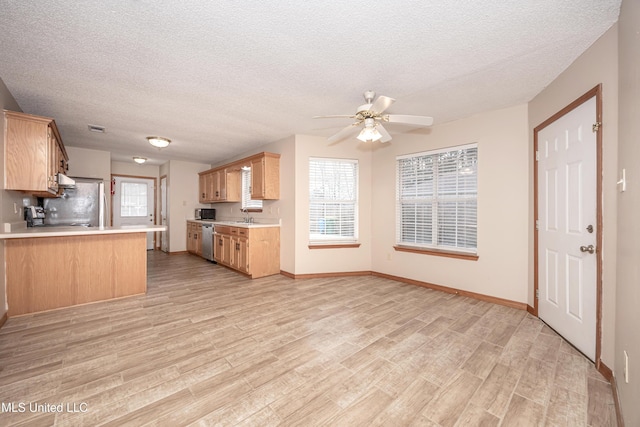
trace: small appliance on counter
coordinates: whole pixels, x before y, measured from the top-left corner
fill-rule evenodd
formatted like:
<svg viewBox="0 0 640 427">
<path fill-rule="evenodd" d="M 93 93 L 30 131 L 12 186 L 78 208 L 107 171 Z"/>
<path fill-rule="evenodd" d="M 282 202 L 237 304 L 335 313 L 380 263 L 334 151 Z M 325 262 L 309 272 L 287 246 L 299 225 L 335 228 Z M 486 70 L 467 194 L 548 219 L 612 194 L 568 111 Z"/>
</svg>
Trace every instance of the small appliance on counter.
<svg viewBox="0 0 640 427">
<path fill-rule="evenodd" d="M 44 226 L 45 212 L 43 207 L 37 206 L 29 206 L 24 208 L 24 218 L 27 222 L 27 227 Z"/>
<path fill-rule="evenodd" d="M 215 221 L 216 217 L 216 209 L 210 208 L 197 208 L 199 209 L 195 209 L 195 219 L 200 220 L 202 220 Z"/>
</svg>

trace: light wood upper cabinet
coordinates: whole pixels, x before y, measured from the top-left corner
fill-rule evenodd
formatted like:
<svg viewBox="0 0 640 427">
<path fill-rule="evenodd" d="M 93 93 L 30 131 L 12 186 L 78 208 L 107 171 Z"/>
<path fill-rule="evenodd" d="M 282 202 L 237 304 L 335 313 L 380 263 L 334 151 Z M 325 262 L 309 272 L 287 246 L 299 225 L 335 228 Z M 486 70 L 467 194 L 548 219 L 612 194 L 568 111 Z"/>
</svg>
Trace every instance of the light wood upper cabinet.
<svg viewBox="0 0 640 427">
<path fill-rule="evenodd" d="M 279 180 L 279 163 L 280 155 L 271 153 L 263 153 L 258 157 L 252 158 L 250 163 L 251 167 L 251 178 L 252 182 L 251 191 L 251 198 L 255 200 L 275 200 L 279 199 L 279 191 L 280 187 Z"/>
<path fill-rule="evenodd" d="M 199 203 L 229 202 L 236 202 L 241 200 L 241 184 L 239 171 L 223 169 L 215 169 L 199 173 Z"/>
<path fill-rule="evenodd" d="M 38 196 L 53 197 L 58 193 L 57 173 L 66 173 L 68 166 L 68 157 L 54 120 L 50 118 L 8 111 L 4 110 L 5 130 L 5 189 L 22 191 Z"/>
<path fill-rule="evenodd" d="M 251 198 L 257 200 L 279 199 L 279 163 L 280 155 L 265 152 L 213 169 L 199 173 L 199 203 L 234 202 L 241 202 L 242 188 L 242 182 L 241 167 L 250 166 L 252 170 L 251 175 Z"/>
</svg>

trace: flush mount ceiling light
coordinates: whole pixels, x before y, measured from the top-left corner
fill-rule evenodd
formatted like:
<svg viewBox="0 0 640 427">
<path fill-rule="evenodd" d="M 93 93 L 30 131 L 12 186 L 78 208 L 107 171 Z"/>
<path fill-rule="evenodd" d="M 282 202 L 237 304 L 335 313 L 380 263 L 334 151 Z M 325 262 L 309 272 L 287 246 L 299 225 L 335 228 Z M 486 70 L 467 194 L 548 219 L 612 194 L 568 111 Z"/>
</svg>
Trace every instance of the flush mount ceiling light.
<svg viewBox="0 0 640 427">
<path fill-rule="evenodd" d="M 151 137 L 147 137 L 148 142 L 152 145 L 158 148 L 164 148 L 168 146 L 171 142 L 171 140 L 163 137 L 153 136 L 149 136 Z"/>
<path fill-rule="evenodd" d="M 364 142 L 371 142 L 376 141 L 382 138 L 382 136 L 376 128 L 375 120 L 372 118 L 368 118 L 364 120 L 365 126 L 364 128 L 356 138 Z"/>
<path fill-rule="evenodd" d="M 140 157 L 134 156 L 133 159 L 137 164 L 142 164 L 146 162 L 147 160 L 146 158 L 142 157 Z"/>
</svg>

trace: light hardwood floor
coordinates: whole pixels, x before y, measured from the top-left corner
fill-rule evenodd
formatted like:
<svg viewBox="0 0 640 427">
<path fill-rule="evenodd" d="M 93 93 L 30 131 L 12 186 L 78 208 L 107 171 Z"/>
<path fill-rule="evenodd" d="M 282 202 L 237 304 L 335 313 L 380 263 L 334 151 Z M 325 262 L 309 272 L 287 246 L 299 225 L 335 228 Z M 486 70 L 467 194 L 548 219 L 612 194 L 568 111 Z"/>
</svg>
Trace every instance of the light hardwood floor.
<svg viewBox="0 0 640 427">
<path fill-rule="evenodd" d="M 5 411 L 0 414 L 0 425 L 169 426 L 187 425 L 260 426 L 359 426 L 616 426 L 611 387 L 588 360 L 537 319 L 522 311 L 375 277 L 359 277 L 295 280 L 280 275 L 251 280 L 191 255 L 172 255 L 150 252 L 147 295 L 9 319 L 0 332 L 0 401 Z M 62 413 L 30 411 L 29 403 L 64 404 Z M 25 412 L 6 412 L 10 403 L 25 404 Z"/>
</svg>

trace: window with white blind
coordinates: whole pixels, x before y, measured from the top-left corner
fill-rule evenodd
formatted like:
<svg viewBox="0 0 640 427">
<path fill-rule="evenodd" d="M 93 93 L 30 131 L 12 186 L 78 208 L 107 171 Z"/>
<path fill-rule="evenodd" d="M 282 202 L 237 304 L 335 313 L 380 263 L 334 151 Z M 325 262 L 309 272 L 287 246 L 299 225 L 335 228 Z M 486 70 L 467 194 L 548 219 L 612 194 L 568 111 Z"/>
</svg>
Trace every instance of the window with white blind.
<svg viewBox="0 0 640 427">
<path fill-rule="evenodd" d="M 251 168 L 246 168 L 242 168 L 241 173 L 241 184 L 242 200 L 241 207 L 242 209 L 257 210 L 262 210 L 263 206 L 263 200 L 251 200 Z"/>
<path fill-rule="evenodd" d="M 477 144 L 468 145 L 397 157 L 397 196 L 396 239 L 398 245 L 458 252 L 477 253 L 477 173 L 478 153 Z"/>
<path fill-rule="evenodd" d="M 334 243 L 339 242 L 352 243 L 357 240 L 358 166 L 358 160 L 318 158 L 310 158 L 309 165 L 309 189 L 310 199 L 309 222 L 309 239 L 311 243 Z"/>
</svg>

